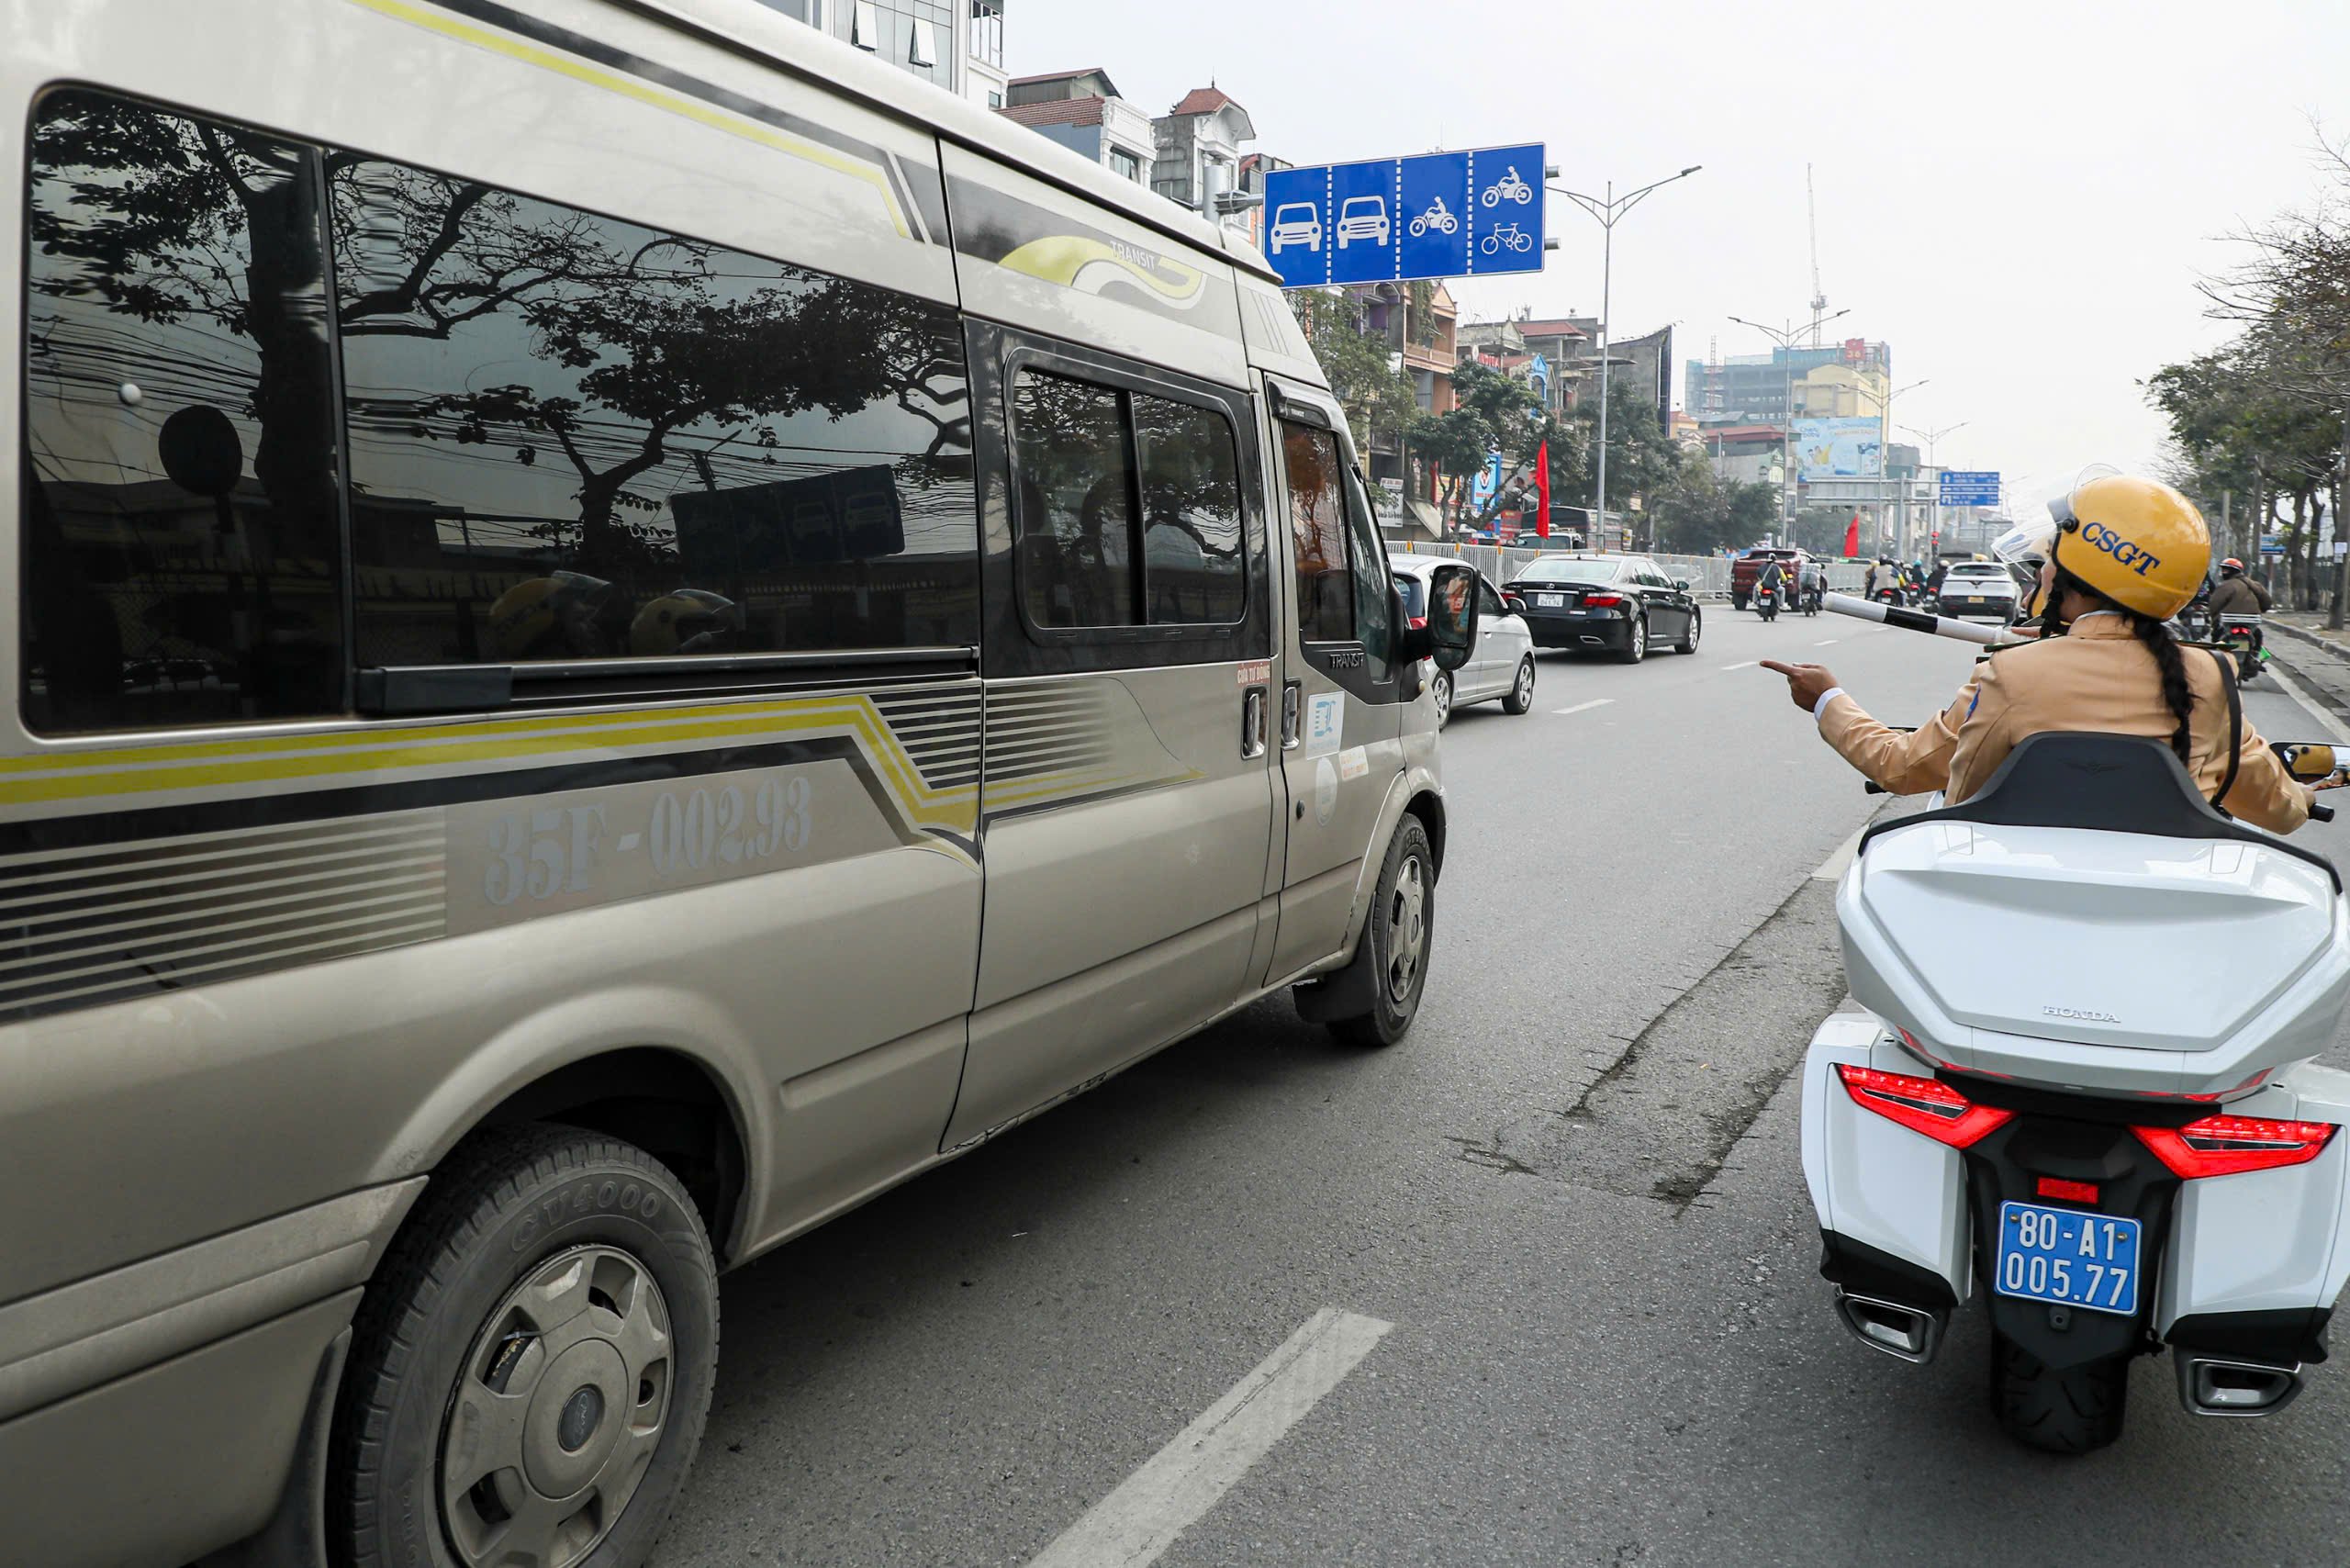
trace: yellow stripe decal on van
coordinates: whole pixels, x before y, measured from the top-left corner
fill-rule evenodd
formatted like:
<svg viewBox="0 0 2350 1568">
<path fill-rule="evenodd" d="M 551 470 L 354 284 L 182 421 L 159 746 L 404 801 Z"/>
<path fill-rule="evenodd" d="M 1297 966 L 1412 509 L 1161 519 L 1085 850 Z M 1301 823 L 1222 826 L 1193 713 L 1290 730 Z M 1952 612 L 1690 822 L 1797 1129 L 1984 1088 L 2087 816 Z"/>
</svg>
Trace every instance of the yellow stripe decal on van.
<svg viewBox="0 0 2350 1568">
<path fill-rule="evenodd" d="M 570 78 L 858 179 L 875 188 L 901 238 L 915 239 L 897 194 L 880 169 L 828 148 L 781 133 L 611 71 L 608 71 L 484 27 L 452 17 L 409 0 L 348 0 L 351 4 Z"/>
<path fill-rule="evenodd" d="M 732 704 L 458 724 L 419 729 L 257 738 L 249 742 L 135 746 L 0 759 L 0 806 L 322 778 L 474 764 L 554 760 L 583 753 L 599 754 L 734 739 L 752 740 L 824 733 L 845 734 L 859 742 L 916 824 L 951 824 L 967 820 L 976 787 L 933 790 L 869 699 L 856 695 L 775 703 Z"/>
</svg>

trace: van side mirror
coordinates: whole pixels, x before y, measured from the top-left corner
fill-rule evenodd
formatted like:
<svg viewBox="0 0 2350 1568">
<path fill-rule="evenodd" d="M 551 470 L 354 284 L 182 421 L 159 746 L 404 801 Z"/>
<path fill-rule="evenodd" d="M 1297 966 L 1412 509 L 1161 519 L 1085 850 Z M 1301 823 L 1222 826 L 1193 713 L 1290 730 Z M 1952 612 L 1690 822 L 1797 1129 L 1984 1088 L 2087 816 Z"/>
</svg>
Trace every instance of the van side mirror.
<svg viewBox="0 0 2350 1568">
<path fill-rule="evenodd" d="M 1673 580 L 1673 588 L 1678 591 L 1685 592 L 1689 590 L 1691 585 L 1689 580 L 1685 578 L 1678 578 Z"/>
<path fill-rule="evenodd" d="M 1443 671 L 1455 671 L 1467 662 L 1474 646 L 1478 616 L 1475 569 L 1466 564 L 1449 563 L 1435 567 L 1427 582 L 1427 610 L 1425 626 L 1407 632 L 1403 651 L 1407 659 L 1431 658 Z"/>
</svg>

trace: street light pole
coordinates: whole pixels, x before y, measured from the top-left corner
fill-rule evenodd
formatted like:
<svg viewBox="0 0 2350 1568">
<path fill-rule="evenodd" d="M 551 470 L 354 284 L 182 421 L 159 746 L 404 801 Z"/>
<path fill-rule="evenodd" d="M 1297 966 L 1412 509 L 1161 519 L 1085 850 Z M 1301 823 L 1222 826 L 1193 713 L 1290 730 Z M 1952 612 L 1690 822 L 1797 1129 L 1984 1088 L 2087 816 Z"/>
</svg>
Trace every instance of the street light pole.
<svg viewBox="0 0 2350 1568">
<path fill-rule="evenodd" d="M 1906 432 L 1925 441 L 1928 446 L 1928 467 L 1936 471 L 1936 496 L 1932 509 L 1933 531 L 1938 535 L 1940 531 L 1941 514 L 1939 471 L 1937 457 L 1938 442 L 1941 437 L 1964 428 L 1971 421 L 1960 422 L 1935 430 L 1919 430 L 1913 427 L 1898 427 Z"/>
<path fill-rule="evenodd" d="M 1780 348 L 1784 373 L 1782 424 L 1783 431 L 1782 513 L 1783 543 L 1793 543 L 1795 515 L 1795 472 L 1792 461 L 1792 428 L 1795 413 L 1792 390 L 1792 356 L 1794 341 L 1802 330 L 1791 326 L 1775 329 L 1732 315 L 1727 319 L 1764 333 Z M 1816 333 L 1819 327 L 1850 313 L 1849 308 L 1812 321 L 1809 330 Z"/>
<path fill-rule="evenodd" d="M 1901 392 L 1911 391 L 1930 384 L 1930 377 L 1886 393 L 1881 410 L 1881 425 L 1878 523 L 1880 538 L 1885 532 L 1886 498 L 1884 492 L 1890 479 L 1888 451 L 1893 426 L 1890 418 L 1894 398 Z M 1909 557 L 1908 532 L 1909 513 L 1906 495 L 1902 501 L 1896 532 L 1899 542 L 1896 551 L 1897 557 Z"/>
<path fill-rule="evenodd" d="M 1595 197 L 1552 185 L 1546 188 L 1575 202 L 1603 226 L 1603 308 L 1600 322 L 1600 396 L 1596 489 L 1594 529 L 1605 544 L 1609 408 L 1609 341 L 1612 309 L 1612 233 L 1614 226 L 1650 194 L 1663 186 L 1699 172 L 1703 165 L 1691 165 L 1673 175 L 1631 192 L 1622 198 L 1614 197 L 1612 181 L 1606 182 L 1605 196 Z"/>
</svg>

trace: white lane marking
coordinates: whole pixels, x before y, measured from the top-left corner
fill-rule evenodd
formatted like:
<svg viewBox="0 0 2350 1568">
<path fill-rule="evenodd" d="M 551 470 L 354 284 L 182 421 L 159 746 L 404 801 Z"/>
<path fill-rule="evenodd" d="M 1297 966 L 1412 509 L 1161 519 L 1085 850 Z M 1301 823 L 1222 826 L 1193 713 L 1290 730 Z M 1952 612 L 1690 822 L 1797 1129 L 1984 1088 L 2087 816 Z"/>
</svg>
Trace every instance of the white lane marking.
<svg viewBox="0 0 2350 1568">
<path fill-rule="evenodd" d="M 2287 675 L 2272 659 L 2261 666 L 2261 673 L 2272 677 L 2287 695 L 2310 716 L 2319 734 L 2331 735 L 2337 732 L 2338 722 L 2326 714 L 2300 685 Z"/>
<path fill-rule="evenodd" d="M 1813 645 L 1817 647 L 1823 647 L 1835 644 L 1841 640 L 1838 638 L 1830 638 L 1817 642 Z"/>
<path fill-rule="evenodd" d="M 1843 841 L 1812 874 L 1812 879 L 1839 881 L 1856 856 L 1863 837 L 1872 823 L 1865 823 Z"/>
<path fill-rule="evenodd" d="M 1181 1532 L 1206 1514 L 1255 1463 L 1393 1328 L 1392 1323 L 1325 1306 L 1198 1418 L 1033 1559 L 1028 1568 L 1144 1568 L 1165 1551 Z"/>
<path fill-rule="evenodd" d="M 1722 671 L 1727 672 L 1750 667 L 1756 667 L 1760 665 L 1760 660 L 1750 660 L 1719 666 Z"/>
<path fill-rule="evenodd" d="M 1610 699 L 1596 699 L 1550 711 L 1557 716 L 1569 715 L 1591 710 L 1612 703 L 1616 700 Z"/>
</svg>

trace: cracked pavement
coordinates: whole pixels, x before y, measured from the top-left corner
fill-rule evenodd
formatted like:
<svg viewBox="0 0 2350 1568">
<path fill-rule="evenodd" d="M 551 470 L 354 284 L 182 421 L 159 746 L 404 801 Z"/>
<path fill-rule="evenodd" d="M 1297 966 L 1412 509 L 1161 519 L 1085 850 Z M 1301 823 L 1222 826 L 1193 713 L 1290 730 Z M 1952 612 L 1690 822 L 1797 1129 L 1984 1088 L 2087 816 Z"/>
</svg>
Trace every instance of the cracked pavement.
<svg viewBox="0 0 2350 1568">
<path fill-rule="evenodd" d="M 1391 1321 L 1393 1331 L 1158 1561 L 1168 1566 L 1303 1564 L 2140 1563 L 2174 1561 L 2193 1542 L 2243 1563 L 2334 1563 L 2350 1527 L 2350 1386 L 2329 1368 L 2273 1422 L 2197 1421 L 2178 1410 L 2165 1361 L 2137 1367 L 2130 1431 L 2113 1450 L 2065 1462 L 2008 1446 L 1984 1410 L 1981 1316 L 1963 1311 L 1938 1361 L 1913 1369 L 1857 1346 L 1833 1320 L 1798 1164 L 1793 1069 L 1814 1025 L 1844 994 L 1830 885 L 1810 874 L 1878 809 L 1765 673 L 1729 666 L 1765 655 L 1820 659 L 1887 722 L 1915 722 L 1958 688 L 1971 655 L 1963 645 L 1826 618 L 1761 624 L 1717 607 L 1701 654 L 1628 667 L 1545 657 L 1532 714 L 1463 710 L 1444 742 L 1451 829 L 1428 992 L 1412 1036 L 1384 1054 L 1343 1050 L 1275 998 L 727 1278 L 717 1406 L 659 1564 L 1021 1564 L 1132 1473 L 1319 1307 Z M 2246 696 L 2264 735 L 2317 739 L 2309 717 L 2266 682 Z M 2307 830 L 2339 854 L 2350 826 Z"/>
</svg>

